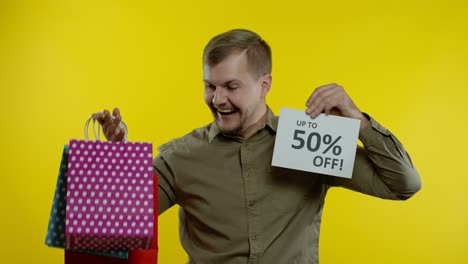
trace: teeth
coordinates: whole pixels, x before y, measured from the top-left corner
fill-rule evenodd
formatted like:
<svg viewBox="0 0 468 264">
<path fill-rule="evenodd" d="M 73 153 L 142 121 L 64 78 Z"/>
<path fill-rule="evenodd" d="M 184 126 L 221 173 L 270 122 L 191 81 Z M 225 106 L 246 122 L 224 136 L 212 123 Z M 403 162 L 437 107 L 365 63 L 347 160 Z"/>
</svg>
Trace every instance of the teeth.
<svg viewBox="0 0 468 264">
<path fill-rule="evenodd" d="M 224 113 L 229 113 L 235 111 L 234 109 L 217 109 L 219 112 Z"/>
</svg>

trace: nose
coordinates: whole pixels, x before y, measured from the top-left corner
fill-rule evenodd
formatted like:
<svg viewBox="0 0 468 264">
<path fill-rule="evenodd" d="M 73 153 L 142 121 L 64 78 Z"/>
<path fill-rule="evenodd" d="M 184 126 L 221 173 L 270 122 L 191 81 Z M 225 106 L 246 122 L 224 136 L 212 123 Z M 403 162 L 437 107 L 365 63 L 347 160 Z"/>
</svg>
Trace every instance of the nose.
<svg viewBox="0 0 468 264">
<path fill-rule="evenodd" d="M 225 92 L 223 88 L 216 88 L 213 94 L 212 102 L 214 106 L 219 106 L 227 103 L 227 97 Z"/>
</svg>

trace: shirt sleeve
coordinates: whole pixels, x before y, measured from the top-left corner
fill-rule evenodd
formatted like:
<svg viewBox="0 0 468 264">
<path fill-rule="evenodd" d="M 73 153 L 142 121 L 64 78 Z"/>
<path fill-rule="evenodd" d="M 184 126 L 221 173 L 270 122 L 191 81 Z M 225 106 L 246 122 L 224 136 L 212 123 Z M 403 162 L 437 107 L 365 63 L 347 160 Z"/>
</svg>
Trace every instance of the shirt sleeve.
<svg viewBox="0 0 468 264">
<path fill-rule="evenodd" d="M 160 215 L 165 211 L 171 207 L 176 203 L 174 188 L 174 177 L 173 172 L 168 164 L 165 159 L 163 154 L 160 153 L 153 161 L 153 167 L 158 176 L 158 215 Z"/>
<path fill-rule="evenodd" d="M 421 179 L 408 154 L 398 139 L 389 131 L 372 118 L 367 115 L 369 123 L 359 131 L 359 137 L 364 147 L 358 146 L 353 170 L 352 179 L 341 178 L 337 177 L 327 177 L 330 186 L 338 186 L 385 199 L 401 200 L 405 200 L 413 196 L 421 187 Z"/>
</svg>

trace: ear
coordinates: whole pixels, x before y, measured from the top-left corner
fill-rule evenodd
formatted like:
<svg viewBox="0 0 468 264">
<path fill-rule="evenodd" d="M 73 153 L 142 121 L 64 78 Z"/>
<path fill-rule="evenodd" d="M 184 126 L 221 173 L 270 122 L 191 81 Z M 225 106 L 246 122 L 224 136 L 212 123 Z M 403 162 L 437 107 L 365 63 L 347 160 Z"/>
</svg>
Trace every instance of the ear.
<svg viewBox="0 0 468 264">
<path fill-rule="evenodd" d="M 261 77 L 262 79 L 262 84 L 261 97 L 264 99 L 270 90 L 271 86 L 272 78 L 271 74 L 266 74 Z"/>
</svg>

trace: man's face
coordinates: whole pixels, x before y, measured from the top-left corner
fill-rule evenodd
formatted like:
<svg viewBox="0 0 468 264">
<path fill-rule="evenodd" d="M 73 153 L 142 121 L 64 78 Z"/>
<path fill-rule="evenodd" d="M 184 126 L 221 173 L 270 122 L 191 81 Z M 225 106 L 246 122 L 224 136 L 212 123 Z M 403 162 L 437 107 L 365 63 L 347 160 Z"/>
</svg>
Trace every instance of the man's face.
<svg viewBox="0 0 468 264">
<path fill-rule="evenodd" d="M 223 133 L 229 135 L 241 135 L 246 129 L 257 121 L 265 114 L 266 108 L 265 97 L 270 88 L 271 78 L 269 74 L 256 78 L 248 69 L 247 58 L 245 52 L 237 52 L 230 55 L 217 65 L 211 67 L 206 64 L 204 66 L 204 84 L 205 82 L 204 97 L 205 101 L 212 113 L 215 121 Z"/>
</svg>

